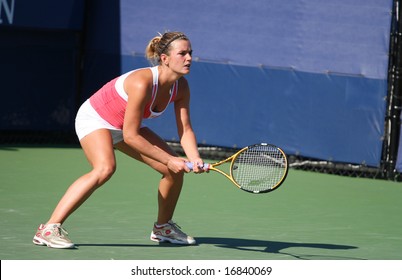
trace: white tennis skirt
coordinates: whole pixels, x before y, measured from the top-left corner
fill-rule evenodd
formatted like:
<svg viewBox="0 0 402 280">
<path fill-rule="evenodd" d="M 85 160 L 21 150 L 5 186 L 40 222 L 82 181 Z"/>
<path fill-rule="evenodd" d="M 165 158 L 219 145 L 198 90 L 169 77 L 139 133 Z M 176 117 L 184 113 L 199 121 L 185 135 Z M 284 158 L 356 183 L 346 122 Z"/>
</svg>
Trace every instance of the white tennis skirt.
<svg viewBox="0 0 402 280">
<path fill-rule="evenodd" d="M 95 110 L 90 103 L 88 98 L 81 106 L 77 113 L 75 121 L 75 127 L 76 133 L 80 141 L 83 138 L 94 131 L 101 129 L 108 129 L 111 133 L 113 141 L 113 145 L 122 141 L 123 141 L 123 131 L 120 129 L 113 126 L 102 118 Z"/>
</svg>

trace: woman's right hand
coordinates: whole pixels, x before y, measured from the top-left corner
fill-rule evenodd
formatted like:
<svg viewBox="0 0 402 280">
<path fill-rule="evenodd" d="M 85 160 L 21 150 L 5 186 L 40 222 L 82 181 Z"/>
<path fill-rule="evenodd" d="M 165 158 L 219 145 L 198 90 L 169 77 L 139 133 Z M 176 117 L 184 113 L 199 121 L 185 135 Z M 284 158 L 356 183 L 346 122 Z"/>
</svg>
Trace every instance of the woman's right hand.
<svg viewBox="0 0 402 280">
<path fill-rule="evenodd" d="M 168 169 L 169 169 L 175 173 L 185 172 L 187 173 L 191 172 L 190 168 L 186 165 L 186 160 L 182 158 L 178 157 L 173 157 L 168 161 L 167 165 Z"/>
</svg>

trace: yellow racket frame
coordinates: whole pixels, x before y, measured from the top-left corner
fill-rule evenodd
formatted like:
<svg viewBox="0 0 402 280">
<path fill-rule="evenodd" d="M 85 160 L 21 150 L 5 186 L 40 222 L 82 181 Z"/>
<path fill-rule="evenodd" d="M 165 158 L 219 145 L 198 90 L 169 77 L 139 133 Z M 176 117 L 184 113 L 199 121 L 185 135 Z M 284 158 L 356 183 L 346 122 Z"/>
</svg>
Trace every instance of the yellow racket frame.
<svg viewBox="0 0 402 280">
<path fill-rule="evenodd" d="M 287 175 L 288 171 L 288 162 L 287 157 L 283 150 L 280 148 L 271 144 L 261 143 L 262 144 L 258 144 L 245 147 L 240 150 L 231 156 L 225 159 L 215 163 L 209 165 L 207 170 L 212 170 L 217 172 L 224 176 L 228 179 L 236 186 L 240 189 L 251 193 L 264 193 L 272 191 L 279 187 L 284 181 Z M 264 191 L 250 191 L 243 188 L 237 183 L 233 176 L 233 166 L 238 156 L 246 150 L 258 145 L 269 146 L 274 147 L 280 151 L 285 161 L 285 172 L 283 172 L 283 175 L 279 181 L 272 187 L 271 188 Z M 230 174 L 228 174 L 217 167 L 228 162 L 230 162 L 230 168 L 229 166 Z"/>
</svg>

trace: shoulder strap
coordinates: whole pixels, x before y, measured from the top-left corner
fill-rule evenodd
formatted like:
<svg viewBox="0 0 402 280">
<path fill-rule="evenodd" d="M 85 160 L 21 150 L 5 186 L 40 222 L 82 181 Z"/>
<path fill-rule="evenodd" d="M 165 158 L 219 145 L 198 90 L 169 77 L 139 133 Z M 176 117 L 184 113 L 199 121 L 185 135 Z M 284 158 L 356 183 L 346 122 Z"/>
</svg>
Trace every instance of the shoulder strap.
<svg viewBox="0 0 402 280">
<path fill-rule="evenodd" d="M 171 96 L 172 94 L 171 102 L 175 101 L 176 95 L 177 97 L 178 89 L 178 81 L 176 81 L 173 86 L 171 90 Z"/>
</svg>

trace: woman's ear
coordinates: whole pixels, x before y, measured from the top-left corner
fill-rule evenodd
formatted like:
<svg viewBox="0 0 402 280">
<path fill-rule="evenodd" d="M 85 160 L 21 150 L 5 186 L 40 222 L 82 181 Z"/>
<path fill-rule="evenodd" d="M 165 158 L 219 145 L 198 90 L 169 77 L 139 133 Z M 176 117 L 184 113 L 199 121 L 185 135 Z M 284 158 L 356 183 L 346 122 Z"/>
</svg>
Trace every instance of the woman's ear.
<svg viewBox="0 0 402 280">
<path fill-rule="evenodd" d="M 161 63 L 164 65 L 169 66 L 169 56 L 165 54 L 161 54 L 160 59 L 161 59 Z"/>
</svg>

